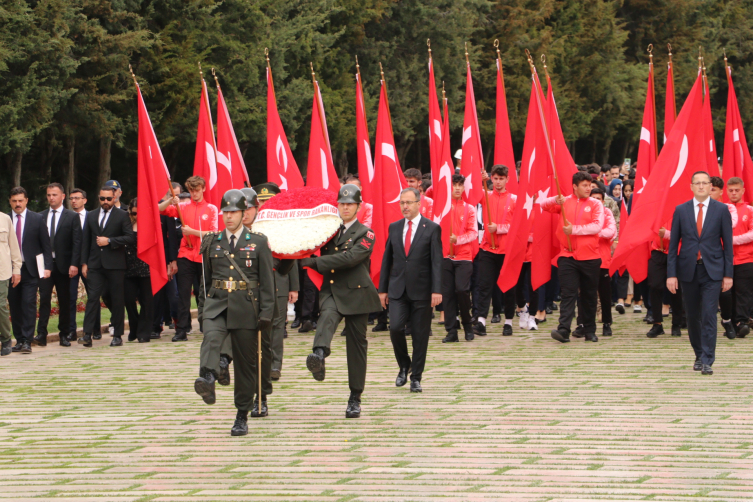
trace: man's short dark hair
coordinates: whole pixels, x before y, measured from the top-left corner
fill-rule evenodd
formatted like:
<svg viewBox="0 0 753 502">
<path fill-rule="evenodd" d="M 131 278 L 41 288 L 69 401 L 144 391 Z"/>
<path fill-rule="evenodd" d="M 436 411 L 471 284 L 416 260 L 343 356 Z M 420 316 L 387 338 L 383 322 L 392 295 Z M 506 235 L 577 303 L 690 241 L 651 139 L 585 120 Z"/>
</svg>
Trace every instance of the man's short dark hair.
<svg viewBox="0 0 753 502">
<path fill-rule="evenodd" d="M 498 164 L 493 166 L 492 165 L 490 177 L 495 175 L 499 176 L 508 177 L 509 175 L 509 170 L 507 166 L 500 164 Z"/>
<path fill-rule="evenodd" d="M 591 196 L 593 196 L 595 194 L 600 194 L 604 199 L 605 193 L 605 192 L 599 188 L 596 188 L 591 190 Z"/>
<path fill-rule="evenodd" d="M 432 185 L 431 181 L 426 179 L 422 181 L 421 186 L 421 188 L 425 193 Z"/>
<path fill-rule="evenodd" d="M 620 166 L 612 165 L 610 169 L 610 171 L 616 169 L 620 170 Z"/>
<path fill-rule="evenodd" d="M 349 173 L 344 179 L 344 181 L 346 184 L 350 182 L 351 181 L 356 180 L 360 182 L 360 178 L 359 178 L 358 174 Z"/>
<path fill-rule="evenodd" d="M 458 184 L 463 184 L 465 183 L 465 179 L 464 175 L 456 174 L 452 176 L 452 183 L 453 185 Z"/>
<path fill-rule="evenodd" d="M 421 195 L 419 190 L 411 187 L 406 187 L 408 188 L 404 188 L 401 192 L 401 195 L 408 192 L 414 194 L 417 201 L 420 201 Z"/>
<path fill-rule="evenodd" d="M 116 189 L 112 187 L 103 186 L 100 190 L 100 192 L 103 191 L 109 191 L 113 193 L 113 197 Z"/>
<path fill-rule="evenodd" d="M 728 180 L 727 185 L 728 187 L 732 185 L 738 185 L 744 187 L 744 182 L 741 178 L 737 177 L 732 177 Z"/>
<path fill-rule="evenodd" d="M 427 180 L 431 180 L 431 173 L 423 173 L 422 175 L 422 179 Z"/>
<path fill-rule="evenodd" d="M 580 183 L 584 181 L 588 181 L 589 183 L 592 181 L 592 177 L 587 173 L 578 171 L 578 172 L 574 173 L 572 177 L 572 184 L 575 185 L 579 185 Z"/>
<path fill-rule="evenodd" d="M 77 188 L 72 189 L 70 196 L 71 195 L 73 195 L 75 193 L 80 193 L 83 199 L 87 199 L 87 196 L 85 191 L 81 189 Z"/>
<path fill-rule="evenodd" d="M 695 171 L 691 177 L 691 184 L 694 180 L 695 176 L 699 174 L 703 174 L 710 178 L 711 178 L 707 171 Z"/>
<path fill-rule="evenodd" d="M 10 197 L 21 194 L 25 196 L 24 197 L 28 199 L 28 195 L 26 190 L 22 187 L 18 186 L 11 189 L 10 193 Z"/>
<path fill-rule="evenodd" d="M 610 171 L 611 167 L 609 164 L 605 164 L 601 166 L 600 170 L 602 173 L 606 173 Z"/>
<path fill-rule="evenodd" d="M 55 182 L 51 183 L 45 188 L 49 189 L 53 188 L 57 188 L 64 194 L 65 194 L 65 190 L 62 184 Z"/>
<path fill-rule="evenodd" d="M 710 178 L 712 186 L 723 190 L 724 188 L 724 182 L 722 178 L 717 176 L 713 176 Z"/>
<path fill-rule="evenodd" d="M 404 174 L 405 178 L 410 178 L 420 180 L 422 180 L 422 174 L 418 169 L 414 168 L 410 168 L 406 170 L 405 169 Z"/>
</svg>

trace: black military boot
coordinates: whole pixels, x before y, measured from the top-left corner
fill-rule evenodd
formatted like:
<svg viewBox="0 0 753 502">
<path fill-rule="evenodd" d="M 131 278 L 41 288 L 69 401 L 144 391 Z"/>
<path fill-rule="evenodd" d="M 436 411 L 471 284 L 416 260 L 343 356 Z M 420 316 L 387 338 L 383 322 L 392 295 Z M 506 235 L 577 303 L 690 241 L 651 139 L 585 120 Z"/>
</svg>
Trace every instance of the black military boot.
<svg viewBox="0 0 753 502">
<path fill-rule="evenodd" d="M 202 397 L 205 403 L 211 405 L 216 402 L 215 386 L 216 378 L 214 372 L 206 368 L 201 368 L 200 373 L 200 377 L 196 379 L 194 386 L 196 393 Z"/>
<path fill-rule="evenodd" d="M 229 366 L 231 359 L 227 355 L 221 354 L 220 356 L 219 367 L 220 369 L 217 381 L 220 385 L 226 386 L 230 384 L 230 377 Z"/>
<path fill-rule="evenodd" d="M 351 391 L 350 397 L 348 403 L 345 414 L 346 418 L 360 418 L 361 408 L 360 409 L 361 399 L 361 393 Z"/>
<path fill-rule="evenodd" d="M 307 358 L 306 363 L 307 367 L 312 374 L 315 380 L 322 381 L 325 379 L 325 357 L 323 348 L 317 347 Z"/>
<path fill-rule="evenodd" d="M 231 436 L 243 436 L 248 434 L 248 424 L 247 426 L 248 411 L 238 410 L 236 416 L 234 424 L 231 430 Z"/>
<path fill-rule="evenodd" d="M 261 406 L 261 412 L 259 409 L 259 399 L 257 394 L 255 401 L 254 399 L 253 408 L 250 415 L 254 418 L 267 417 L 268 415 L 268 411 L 267 400 L 266 396 L 262 395 Z"/>
</svg>

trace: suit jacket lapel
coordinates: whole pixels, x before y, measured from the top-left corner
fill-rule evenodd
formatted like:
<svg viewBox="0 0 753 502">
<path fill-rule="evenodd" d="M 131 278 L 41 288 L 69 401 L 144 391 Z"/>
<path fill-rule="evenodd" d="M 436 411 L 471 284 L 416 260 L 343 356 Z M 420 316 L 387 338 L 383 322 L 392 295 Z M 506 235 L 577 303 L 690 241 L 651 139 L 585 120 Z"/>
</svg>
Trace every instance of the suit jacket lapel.
<svg viewBox="0 0 753 502">
<path fill-rule="evenodd" d="M 425 224 L 423 221 L 424 217 L 420 217 L 416 224 L 418 227 L 414 236 L 411 242 L 411 247 L 408 256 L 413 252 L 415 246 L 414 245 L 422 235 L 425 228 Z"/>
<path fill-rule="evenodd" d="M 336 245 L 341 246 L 355 235 L 357 228 L 357 222 L 352 225 L 344 232 L 342 234 L 337 241 Z"/>
</svg>

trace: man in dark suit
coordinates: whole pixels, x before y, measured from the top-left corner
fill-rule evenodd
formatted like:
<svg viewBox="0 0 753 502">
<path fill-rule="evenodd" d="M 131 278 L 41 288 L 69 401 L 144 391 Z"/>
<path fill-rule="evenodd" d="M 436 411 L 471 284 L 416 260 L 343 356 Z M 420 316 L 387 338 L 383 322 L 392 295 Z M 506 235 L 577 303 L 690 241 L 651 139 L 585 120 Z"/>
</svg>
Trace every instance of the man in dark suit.
<svg viewBox="0 0 753 502">
<path fill-rule="evenodd" d="M 31 353 L 31 347 L 36 319 L 37 292 L 40 277 L 49 278 L 52 270 L 52 258 L 49 238 L 47 234 L 45 222 L 42 216 L 27 209 L 28 197 L 26 190 L 21 187 L 16 187 L 11 190 L 10 198 L 11 214 L 12 223 L 20 246 L 23 262 L 21 269 L 21 280 L 18 285 L 10 289 L 8 298 L 12 320 L 13 333 L 18 342 L 11 351 L 25 353 Z M 37 257 L 40 253 L 43 257 L 44 270 L 40 271 L 37 265 Z"/>
<path fill-rule="evenodd" d="M 50 207 L 41 213 L 47 227 L 52 254 L 53 266 L 50 278 L 41 279 L 39 283 L 40 303 L 36 342 L 40 346 L 47 346 L 47 331 L 51 308 L 51 302 L 53 285 L 57 293 L 59 309 L 59 342 L 61 346 L 70 346 L 69 335 L 71 325 L 69 303 L 70 305 L 70 286 L 71 278 L 77 276 L 80 264 L 82 231 L 77 213 L 63 207 L 65 196 L 64 187 L 58 183 L 53 183 L 47 186 L 47 197 Z"/>
<path fill-rule="evenodd" d="M 689 337 L 696 357 L 693 369 L 705 375 L 713 374 L 712 366 L 714 362 L 717 333 L 717 309 L 721 292 L 729 290 L 733 284 L 733 237 L 732 220 L 727 206 L 710 198 L 711 180 L 707 172 L 699 171 L 692 176 L 690 185 L 695 198 L 676 207 L 673 218 L 667 268 L 667 288 L 674 295 L 678 288 L 678 278 L 681 283 L 687 319 Z"/>
<path fill-rule="evenodd" d="M 383 257 L 380 275 L 379 295 L 383 308 L 389 305 L 390 335 L 398 365 L 400 369 L 396 381 L 396 386 L 404 386 L 407 381 L 407 374 L 411 373 L 411 392 L 422 392 L 421 381 L 429 339 L 432 309 L 442 301 L 441 288 L 443 252 L 439 225 L 420 215 L 420 192 L 413 188 L 406 188 L 400 194 L 400 207 L 404 218 L 390 224 Z M 409 321 L 411 328 L 413 358 L 408 355 L 405 327 Z"/>
<path fill-rule="evenodd" d="M 113 207 L 114 188 L 104 187 L 99 192 L 100 210 L 88 212 L 83 232 L 82 257 L 82 275 L 88 279 L 90 288 L 87 301 L 84 323 L 84 337 L 78 340 L 86 347 L 92 347 L 92 336 L 95 331 L 99 333 L 101 328 L 98 324 L 97 308 L 101 297 L 108 293 L 110 297 L 111 320 L 114 330 L 111 346 L 122 346 L 122 336 L 124 332 L 124 281 L 126 266 L 125 244 L 136 244 L 129 216 L 126 212 Z"/>
</svg>

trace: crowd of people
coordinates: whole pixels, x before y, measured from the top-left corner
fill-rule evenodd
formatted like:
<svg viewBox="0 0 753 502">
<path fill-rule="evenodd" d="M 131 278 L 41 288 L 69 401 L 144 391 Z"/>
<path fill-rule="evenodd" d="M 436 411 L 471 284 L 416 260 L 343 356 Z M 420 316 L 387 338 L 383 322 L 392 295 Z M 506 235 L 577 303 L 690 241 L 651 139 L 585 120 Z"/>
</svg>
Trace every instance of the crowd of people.
<svg viewBox="0 0 753 502">
<path fill-rule="evenodd" d="M 66 347 L 77 341 L 87 347 L 102 339 L 101 302 L 110 310 L 110 346 L 122 346 L 127 311 L 130 341 L 145 343 L 160 337 L 165 325 L 176 330 L 172 342 L 186 341 L 192 330 L 192 299 L 196 299 L 203 336 L 199 377 L 194 388 L 207 404 L 215 403 L 214 383 L 230 384 L 230 363 L 235 359 L 237 417 L 232 434 L 245 435 L 247 415 L 267 416 L 266 398 L 281 375 L 289 303 L 296 313 L 290 328 L 302 333 L 317 331 L 307 365 L 316 381 L 325 379 L 325 361 L 337 326 L 344 318 L 350 392 L 346 417 L 360 417 L 360 398 L 365 382 L 368 324 L 374 332 L 389 331 L 399 369 L 395 384 L 419 393 L 433 317 L 444 327 L 444 344 L 487 335 L 488 324 L 501 323 L 503 336 L 513 335 L 514 320 L 523 331 L 538 330 L 557 309 L 560 317 L 549 335 L 563 344 L 576 337 L 596 343 L 599 305 L 602 336 L 612 336 L 612 310 L 621 315 L 631 308 L 650 324 L 649 339 L 663 334 L 663 318 L 672 315 L 672 337 L 687 329 L 696 357 L 694 369 L 711 375 L 716 339 L 716 307 L 720 306 L 724 334 L 731 339 L 748 335 L 753 296 L 753 211 L 743 201 L 743 180 L 734 177 L 727 182 L 728 211 L 717 215 L 725 189 L 722 179 L 697 172 L 691 187 L 695 196 L 694 234 L 676 218 L 665 223 L 652 243 L 648 279 L 635 284 L 626 272 L 609 274 L 610 260 L 619 238 L 620 213 L 630 214 L 635 168 L 625 166 L 579 166 L 572 179 L 572 195 L 537 200 L 542 210 L 563 216 L 555 232 L 561 248 L 552 265 L 551 281 L 533 290 L 531 278 L 531 238 L 516 287 L 503 293 L 496 283 L 506 259 L 507 237 L 518 200 L 507 188 L 511 168 L 499 164 L 482 173 L 489 195 L 475 208 L 462 201 L 465 181 L 458 168 L 452 178 L 451 215 L 441 226 L 432 221 L 431 178 L 412 168 L 404 172 L 408 186 L 399 197 L 403 217 L 389 226 L 378 285 L 372 282 L 369 263 L 375 236 L 371 228 L 373 207 L 361 199 L 359 176 L 350 173 L 341 180 L 338 209 L 344 225 L 318 256 L 295 261 L 271 259 L 265 237 L 252 231 L 257 211 L 281 189 L 272 183 L 227 192 L 219 209 L 205 200 L 206 181 L 197 175 L 187 179 L 184 188 L 176 182 L 159 205 L 168 282 L 158 293 L 152 294 L 149 266 L 137 257 L 138 202 L 135 198 L 126 206 L 121 202 L 122 188 L 116 180 L 108 181 L 98 193 L 99 208 L 86 211 L 87 194 L 79 188 L 67 194 L 58 182 L 47 186 L 48 208 L 38 214 L 27 209 L 28 195 L 22 186 L 10 190 L 10 215 L 0 214 L 0 336 L 3 357 L 13 352 L 24 354 L 47 344 L 53 289 L 57 293 L 59 344 Z M 720 235 L 715 247 L 705 248 L 707 213 L 719 218 Z M 76 315 L 80 279 L 87 293 L 82 337 L 77 334 Z M 715 301 L 699 288 L 696 274 L 718 291 Z M 319 289 L 305 270 L 312 269 L 325 276 Z M 689 260 L 702 269 L 690 272 L 682 256 L 696 250 Z M 407 336 L 412 337 L 412 355 L 407 348 Z M 226 229 L 218 231 L 220 216 Z M 245 290 L 245 297 L 229 294 Z M 713 303 L 713 329 L 709 303 Z"/>
</svg>

